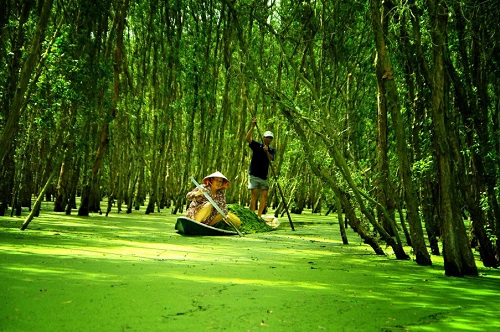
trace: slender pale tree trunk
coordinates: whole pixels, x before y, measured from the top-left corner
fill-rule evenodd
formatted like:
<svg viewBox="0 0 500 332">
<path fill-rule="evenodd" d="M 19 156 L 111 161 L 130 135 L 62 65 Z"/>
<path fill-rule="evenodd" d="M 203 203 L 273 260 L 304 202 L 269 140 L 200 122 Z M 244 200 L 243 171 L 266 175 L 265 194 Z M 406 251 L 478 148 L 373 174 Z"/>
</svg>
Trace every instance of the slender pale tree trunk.
<svg viewBox="0 0 500 332">
<path fill-rule="evenodd" d="M 451 157 L 450 144 L 448 140 L 448 133 L 446 116 L 445 93 L 445 65 L 444 56 L 446 44 L 446 33 L 448 17 L 448 11 L 444 2 L 440 0 L 427 0 L 432 28 L 431 33 L 433 45 L 432 96 L 432 107 L 433 137 L 436 154 L 439 189 L 439 211 L 442 218 L 441 230 L 442 230 L 443 251 L 445 274 L 451 276 L 477 275 L 478 272 L 468 240 L 465 227 L 458 208 L 457 191 Z"/>
<path fill-rule="evenodd" d="M 35 33 L 30 50 L 20 72 L 20 78 L 14 97 L 13 103 L 1 136 L 0 137 L 0 168 L 4 158 L 11 150 L 16 135 L 26 91 L 37 62 L 42 42 L 45 35 L 45 31 L 49 20 L 50 14 L 52 8 L 53 0 L 44 0 Z"/>
<path fill-rule="evenodd" d="M 411 45 L 407 43 L 408 54 L 414 54 L 416 59 L 412 62 L 413 57 L 408 57 L 411 73 L 416 71 L 420 74 L 415 75 L 415 84 L 414 95 L 410 94 L 410 98 L 413 102 L 412 106 L 413 110 L 412 136 L 414 155 L 415 161 L 424 161 L 421 144 L 422 143 L 421 136 L 422 131 L 426 131 L 425 121 L 428 102 L 431 98 L 427 88 L 432 84 L 427 62 L 425 58 L 423 49 L 420 22 L 423 21 L 421 17 L 421 9 L 416 5 L 415 0 L 409 0 L 409 17 L 412 27 L 410 39 L 415 42 Z M 436 198 L 436 185 L 433 179 L 433 169 L 425 169 L 419 177 L 420 183 L 420 198 L 422 209 L 422 218 L 424 222 L 432 254 L 436 255 L 440 255 L 440 246 L 439 241 L 440 231 L 439 226 L 441 217 L 437 211 Z M 412 75 L 409 72 L 407 76 L 410 79 Z"/>
<path fill-rule="evenodd" d="M 33 77 L 42 44 L 52 8 L 53 0 L 45 0 L 42 5 L 36 28 L 29 51 L 19 72 L 19 77 L 17 80 L 17 66 L 21 62 L 22 55 L 20 50 L 22 45 L 11 45 L 14 47 L 19 46 L 19 48 L 14 50 L 15 56 L 10 73 L 14 77 L 10 77 L 8 85 L 10 91 L 6 92 L 5 108 L 3 115 L 6 117 L 0 136 L 0 215 L 4 215 L 6 209 L 12 196 L 14 182 L 13 180 L 15 176 L 13 150 L 21 116 L 24 109 L 25 99 L 30 81 Z M 20 19 L 20 23 L 19 29 L 24 29 L 24 23 L 28 20 L 30 9 L 30 5 L 25 5 Z M 0 24 L 3 28 L 5 21 Z M 21 32 L 18 36 L 25 36 Z"/>
<path fill-rule="evenodd" d="M 357 217 L 356 217 L 354 209 L 349 201 L 341 191 L 333 177 L 328 174 L 328 172 L 323 169 L 321 165 L 315 162 L 313 157 L 313 151 L 311 147 L 307 142 L 307 138 L 304 131 L 299 122 L 294 120 L 292 115 L 290 112 L 284 111 L 284 113 L 293 125 L 301 141 L 303 142 L 302 147 L 304 151 L 305 158 L 308 162 L 312 170 L 317 176 L 326 181 L 336 194 L 342 205 L 346 210 L 346 216 L 350 225 L 360 236 L 365 242 L 372 247 L 376 254 L 380 255 L 384 255 L 384 252 L 374 237 L 370 235 L 370 232 L 362 225 Z M 382 227 L 379 230 L 394 249 L 396 256 L 400 259 L 404 259 L 408 258 L 404 252 L 386 232 L 385 235 Z"/>
<path fill-rule="evenodd" d="M 388 137 L 388 105 L 390 104 L 387 100 L 386 87 L 382 78 L 384 69 L 382 64 L 386 61 L 386 55 L 381 52 L 380 48 L 385 46 L 384 35 L 387 31 L 387 21 L 380 16 L 382 15 L 377 7 L 377 13 L 373 13 L 372 16 L 377 16 L 372 21 L 373 30 L 378 29 L 376 36 L 378 54 L 376 56 L 376 67 L 378 83 L 377 104 L 377 172 L 375 182 L 377 201 L 388 211 L 391 216 L 394 215 L 393 193 L 391 183 L 391 178 L 388 155 L 389 150 Z M 377 212 L 377 218 L 379 222 L 390 235 L 394 236 L 397 231 L 393 226 L 393 223 L 384 216 L 383 212 L 379 209 Z M 377 6 L 381 6 L 378 2 Z M 376 27 L 374 24 L 376 19 Z"/>
<path fill-rule="evenodd" d="M 100 192 L 97 188 L 99 183 L 100 177 L 99 172 L 102 166 L 103 160 L 109 145 L 110 135 L 110 123 L 115 118 L 117 109 L 118 102 L 120 95 L 120 79 L 123 51 L 123 34 L 125 26 L 125 20 L 128 8 L 128 0 L 123 0 L 119 7 L 115 17 L 116 23 L 116 42 L 114 50 L 114 64 L 113 69 L 114 77 L 112 105 L 106 115 L 101 129 L 96 152 L 89 180 L 84 186 L 82 194 L 81 205 L 79 209 L 78 215 L 83 216 L 88 216 L 90 211 L 100 210 Z"/>
<path fill-rule="evenodd" d="M 469 162 L 462 153 L 464 149 L 459 139 L 460 134 L 454 131 L 452 148 L 458 167 L 458 177 L 464 180 L 459 182 L 459 187 L 465 198 L 474 234 L 473 239 L 479 244 L 478 248 L 484 267 L 497 267 L 499 262 L 495 254 L 494 244 L 487 231 L 493 224 L 493 220 L 500 219 L 498 211 L 498 200 L 495 193 L 497 167 L 491 158 L 494 140 L 489 132 L 489 117 L 487 85 L 488 86 L 486 69 L 482 61 L 477 59 L 486 57 L 483 52 L 487 50 L 484 34 L 475 31 L 474 35 L 479 36 L 471 44 L 467 42 L 467 32 L 469 23 L 473 30 L 480 30 L 485 23 L 474 19 L 466 20 L 468 13 L 464 12 L 461 5 L 455 3 L 454 10 L 456 14 L 456 27 L 458 35 L 458 53 L 460 54 L 461 64 L 460 70 L 456 69 L 455 61 L 452 60 L 449 51 L 445 56 L 445 65 L 453 87 L 455 104 L 467 129 L 465 133 L 465 141 L 470 151 L 468 155 Z M 484 211 L 481 206 L 481 202 L 483 194 L 487 194 L 490 207 L 489 211 Z"/>
<path fill-rule="evenodd" d="M 57 163 L 54 167 L 54 168 L 50 174 L 44 186 L 38 195 L 33 208 L 28 216 L 25 220 L 21 228 L 21 230 L 26 230 L 33 218 L 38 215 L 44 195 L 52 184 L 52 180 L 56 175 L 59 169 L 59 164 L 61 163 Z"/>
<path fill-rule="evenodd" d="M 395 83 L 394 72 L 389 57 L 386 45 L 382 23 L 385 18 L 380 10 L 381 6 L 381 0 L 371 0 L 372 26 L 374 34 L 377 53 L 376 70 L 379 89 L 379 107 L 385 108 L 386 106 L 390 111 L 396 138 L 396 144 L 398 159 L 398 164 L 403 184 L 408 219 L 409 223 L 413 249 L 416 256 L 416 262 L 421 265 L 431 265 L 431 260 L 425 244 L 422 227 L 418 210 L 418 201 L 415 189 L 413 186 L 408 152 L 402 117 L 398 99 L 397 87 Z"/>
</svg>

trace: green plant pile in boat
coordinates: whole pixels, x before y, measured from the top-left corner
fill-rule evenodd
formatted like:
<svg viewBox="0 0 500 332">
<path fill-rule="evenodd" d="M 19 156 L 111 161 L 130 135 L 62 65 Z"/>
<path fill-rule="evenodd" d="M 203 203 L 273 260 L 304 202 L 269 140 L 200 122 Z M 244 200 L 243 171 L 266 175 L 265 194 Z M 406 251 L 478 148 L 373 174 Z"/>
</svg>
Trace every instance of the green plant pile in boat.
<svg viewBox="0 0 500 332">
<path fill-rule="evenodd" d="M 274 229 L 266 223 L 263 219 L 258 217 L 254 212 L 247 208 L 237 204 L 229 204 L 228 209 L 235 214 L 241 219 L 241 226 L 240 231 L 247 234 L 263 232 L 268 232 Z"/>
</svg>

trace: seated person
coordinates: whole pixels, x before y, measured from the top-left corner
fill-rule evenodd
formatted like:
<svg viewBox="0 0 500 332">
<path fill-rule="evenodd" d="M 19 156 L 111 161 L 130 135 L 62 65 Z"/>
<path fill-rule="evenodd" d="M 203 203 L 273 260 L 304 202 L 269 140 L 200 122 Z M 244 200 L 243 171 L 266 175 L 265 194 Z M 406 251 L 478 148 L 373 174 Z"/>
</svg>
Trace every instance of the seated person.
<svg viewBox="0 0 500 332">
<path fill-rule="evenodd" d="M 186 198 L 191 201 L 191 202 L 186 212 L 187 217 L 204 224 L 217 227 L 216 224 L 223 220 L 223 216 L 214 208 L 212 204 L 198 188 L 196 187 L 186 195 Z M 203 191 L 209 195 L 237 228 L 240 228 L 241 222 L 240 218 L 233 213 L 228 211 L 226 204 L 226 198 L 224 190 L 229 186 L 230 182 L 222 173 L 217 171 L 205 177 L 201 186 L 203 187 Z M 224 219 L 224 222 L 230 225 L 228 221 Z"/>
</svg>

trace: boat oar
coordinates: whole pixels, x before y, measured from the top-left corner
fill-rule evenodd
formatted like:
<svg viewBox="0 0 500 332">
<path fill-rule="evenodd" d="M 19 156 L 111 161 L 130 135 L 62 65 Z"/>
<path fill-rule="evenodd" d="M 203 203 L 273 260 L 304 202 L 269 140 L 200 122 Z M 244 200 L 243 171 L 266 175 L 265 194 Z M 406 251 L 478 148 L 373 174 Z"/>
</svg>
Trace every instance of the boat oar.
<svg viewBox="0 0 500 332">
<path fill-rule="evenodd" d="M 269 163 L 271 170 L 272 176 L 273 174 L 274 179 L 282 200 L 283 205 L 287 214 L 288 219 L 292 230 L 295 231 L 294 227 L 289 211 L 287 203 L 285 199 L 284 194 L 279 184 L 278 179 L 268 152 L 268 158 L 270 159 L 270 163 Z M 244 96 L 248 106 L 248 108 L 253 118 L 255 118 L 255 116 L 253 112 L 250 104 L 246 95 L 245 93 Z M 257 124 L 255 122 L 255 126 L 257 130 L 258 134 L 261 139 L 261 141 L 263 141 L 263 137 Z"/>
<path fill-rule="evenodd" d="M 196 180 L 195 180 L 193 176 L 189 177 L 194 184 L 195 184 L 198 189 L 208 200 L 213 206 L 222 216 L 224 220 L 228 222 L 231 227 L 237 232 L 240 237 L 243 236 L 243 235 L 230 219 L 212 198 Z"/>
</svg>

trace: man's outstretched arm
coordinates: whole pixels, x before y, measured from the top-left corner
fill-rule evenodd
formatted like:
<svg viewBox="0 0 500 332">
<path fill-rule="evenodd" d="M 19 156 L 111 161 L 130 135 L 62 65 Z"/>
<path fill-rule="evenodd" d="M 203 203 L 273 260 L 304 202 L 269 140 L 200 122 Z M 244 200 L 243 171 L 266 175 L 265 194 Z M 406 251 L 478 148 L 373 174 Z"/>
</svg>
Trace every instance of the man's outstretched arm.
<svg viewBox="0 0 500 332">
<path fill-rule="evenodd" d="M 250 128 L 248 132 L 247 131 L 246 140 L 249 143 L 253 142 L 252 141 L 252 136 L 253 130 L 256 124 L 256 119 L 254 118 L 253 117 L 251 126 Z"/>
</svg>

